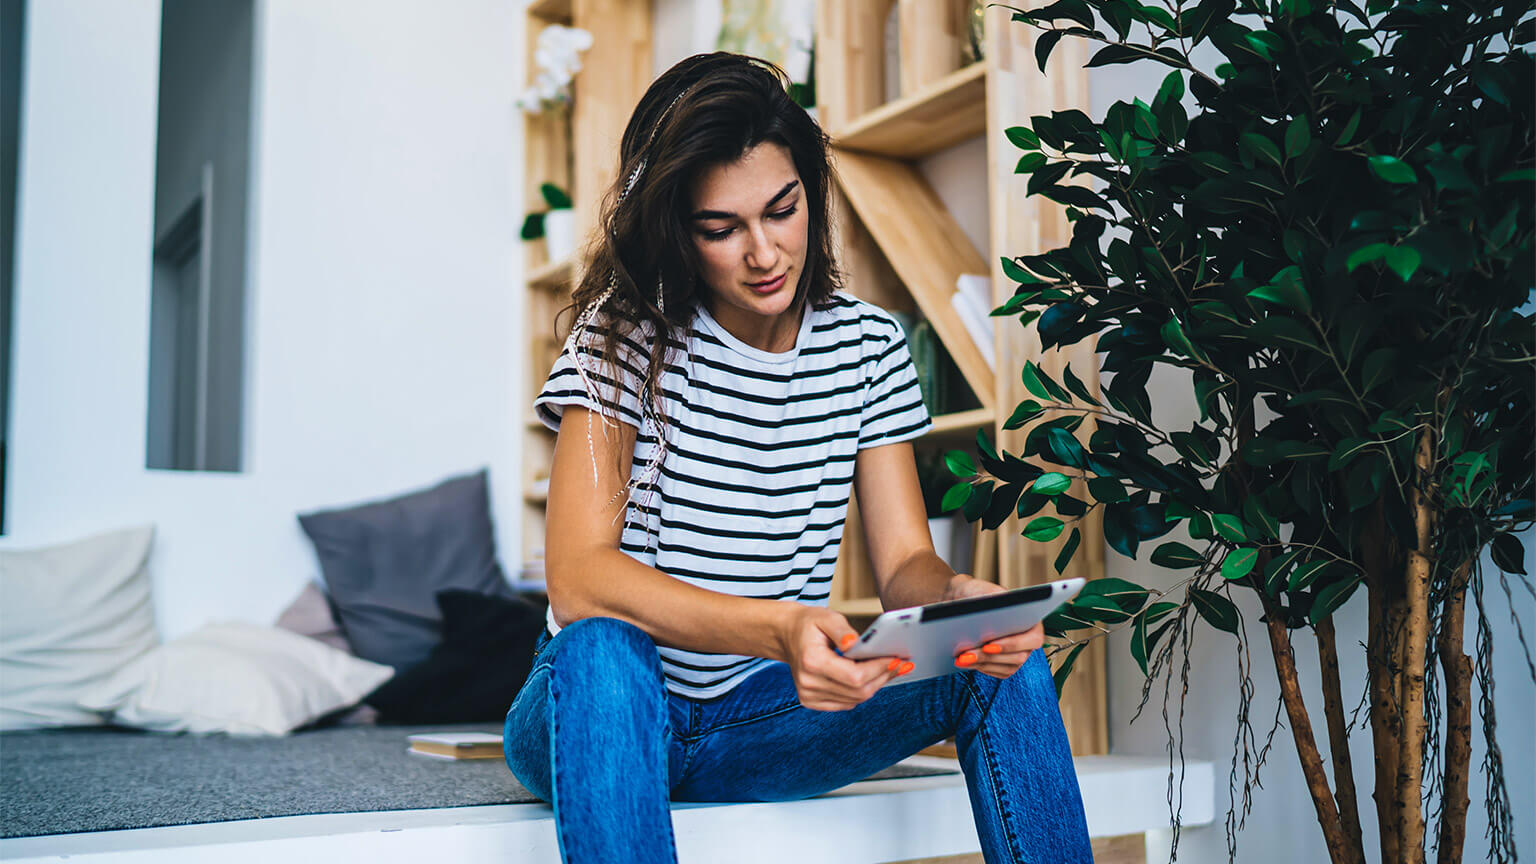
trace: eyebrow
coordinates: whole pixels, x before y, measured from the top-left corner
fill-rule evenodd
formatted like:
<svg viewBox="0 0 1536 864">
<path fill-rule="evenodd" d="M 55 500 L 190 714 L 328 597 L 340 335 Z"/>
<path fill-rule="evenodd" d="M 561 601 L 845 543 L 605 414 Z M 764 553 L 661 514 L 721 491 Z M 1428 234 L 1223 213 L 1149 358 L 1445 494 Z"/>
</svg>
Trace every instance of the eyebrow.
<svg viewBox="0 0 1536 864">
<path fill-rule="evenodd" d="M 719 219 L 736 218 L 738 214 L 732 212 L 713 210 L 701 210 L 692 214 L 691 219 L 695 221 L 713 219 Z M 764 209 L 771 208 L 798 185 L 799 180 L 792 180 L 767 202 Z"/>
</svg>

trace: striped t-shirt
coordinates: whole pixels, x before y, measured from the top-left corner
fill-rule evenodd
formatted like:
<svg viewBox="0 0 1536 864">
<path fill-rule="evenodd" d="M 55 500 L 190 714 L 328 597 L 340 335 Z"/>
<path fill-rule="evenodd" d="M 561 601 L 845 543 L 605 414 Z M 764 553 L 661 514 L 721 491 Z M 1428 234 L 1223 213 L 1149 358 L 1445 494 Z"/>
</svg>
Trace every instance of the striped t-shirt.
<svg viewBox="0 0 1536 864">
<path fill-rule="evenodd" d="M 700 307 L 686 331 L 678 333 L 661 379 L 668 446 L 656 486 L 635 489 L 626 510 L 620 548 L 632 558 L 690 584 L 733 595 L 825 605 L 843 532 L 857 449 L 914 439 L 931 428 L 902 329 L 885 310 L 840 292 L 803 315 L 795 347 L 784 353 L 768 353 L 739 341 Z M 668 690 L 704 700 L 724 694 L 770 661 L 761 658 L 660 647 Z M 629 340 L 620 350 L 622 388 L 618 393 L 592 348 L 586 366 L 597 394 L 621 420 L 639 429 L 631 474 L 639 478 L 655 446 L 655 428 L 642 422 L 638 392 L 650 346 Z M 567 352 L 560 355 L 534 407 L 541 421 L 555 430 L 567 404 L 595 410 Z M 548 620 L 551 633 L 559 630 L 551 610 Z"/>
</svg>

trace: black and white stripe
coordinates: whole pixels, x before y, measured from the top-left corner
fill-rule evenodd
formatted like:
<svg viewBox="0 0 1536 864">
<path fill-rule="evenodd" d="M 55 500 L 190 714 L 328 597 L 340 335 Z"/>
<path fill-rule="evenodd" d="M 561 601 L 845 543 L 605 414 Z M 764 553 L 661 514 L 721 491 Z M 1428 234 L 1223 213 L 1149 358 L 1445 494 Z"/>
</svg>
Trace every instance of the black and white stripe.
<svg viewBox="0 0 1536 864">
<path fill-rule="evenodd" d="M 669 446 L 654 494 L 639 489 L 629 504 L 620 549 L 633 558 L 685 582 L 732 595 L 825 605 L 842 536 L 857 449 L 913 439 L 931 427 L 901 327 L 881 308 L 841 293 L 804 315 L 794 350 L 772 355 L 738 341 L 701 308 L 669 362 L 661 380 Z M 712 698 L 727 692 L 768 661 L 758 658 L 661 648 L 668 689 L 692 698 Z M 616 383 L 601 366 L 592 378 L 602 402 L 624 422 L 639 427 L 639 372 L 649 355 L 648 346 L 632 338 L 622 348 Z M 565 405 L 595 409 L 567 353 L 562 353 L 535 403 L 536 415 L 556 430 Z M 637 439 L 633 471 L 637 477 L 657 444 L 651 429 L 643 429 Z M 551 612 L 550 630 L 558 631 Z"/>
</svg>

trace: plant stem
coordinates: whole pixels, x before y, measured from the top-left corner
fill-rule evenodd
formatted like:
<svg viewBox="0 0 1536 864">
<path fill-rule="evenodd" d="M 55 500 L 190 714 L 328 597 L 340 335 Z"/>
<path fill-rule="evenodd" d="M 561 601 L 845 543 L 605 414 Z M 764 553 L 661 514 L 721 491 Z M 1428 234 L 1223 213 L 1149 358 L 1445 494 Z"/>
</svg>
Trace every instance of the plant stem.
<svg viewBox="0 0 1536 864">
<path fill-rule="evenodd" d="M 1471 681 L 1473 670 L 1471 659 L 1464 653 L 1464 627 L 1466 594 L 1471 562 L 1459 568 L 1446 600 L 1438 634 L 1438 652 L 1444 674 L 1447 724 L 1440 822 L 1438 830 L 1438 864 L 1454 864 L 1461 861 L 1466 831 L 1466 816 L 1469 804 L 1468 791 L 1468 775 L 1471 753 Z"/>
<path fill-rule="evenodd" d="M 1410 493 L 1410 504 L 1415 526 L 1415 548 L 1409 551 L 1406 572 L 1406 628 L 1401 672 L 1403 733 L 1400 740 L 1395 806 L 1402 845 L 1400 851 L 1409 864 L 1421 864 L 1424 859 L 1425 820 L 1422 807 L 1423 749 L 1427 725 L 1424 717 L 1425 671 L 1429 623 L 1428 601 L 1431 578 L 1435 514 L 1429 491 L 1433 466 L 1433 436 L 1428 428 L 1421 433 L 1417 451 L 1415 480 Z"/>
<path fill-rule="evenodd" d="M 1349 864 L 1354 861 L 1326 775 L 1303 698 L 1285 616 L 1271 598 L 1261 592 L 1266 612 L 1266 623 L 1283 699 L 1306 780 L 1333 864 Z"/>
<path fill-rule="evenodd" d="M 1335 796 L 1342 828 L 1346 838 L 1351 861 L 1364 863 L 1362 832 L 1346 726 L 1339 669 L 1336 633 L 1331 615 L 1314 627 L 1318 643 L 1325 712 L 1334 771 Z"/>
<path fill-rule="evenodd" d="M 1375 760 L 1375 778 L 1373 796 L 1376 808 L 1382 861 L 1398 861 L 1400 844 L 1393 807 L 1398 755 L 1397 743 L 1402 719 L 1395 684 L 1397 629 L 1399 598 L 1398 557 L 1393 539 L 1386 527 L 1382 501 L 1372 507 L 1367 529 L 1358 546 L 1365 563 L 1369 589 L 1367 662 L 1370 702 L 1370 720 Z"/>
</svg>

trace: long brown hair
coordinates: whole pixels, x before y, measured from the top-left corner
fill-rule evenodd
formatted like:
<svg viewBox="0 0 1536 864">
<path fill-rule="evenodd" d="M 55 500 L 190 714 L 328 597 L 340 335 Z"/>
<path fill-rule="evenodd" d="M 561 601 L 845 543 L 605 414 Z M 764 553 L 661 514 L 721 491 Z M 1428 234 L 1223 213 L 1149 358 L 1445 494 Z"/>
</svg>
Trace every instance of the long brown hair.
<svg viewBox="0 0 1536 864">
<path fill-rule="evenodd" d="M 788 94 L 789 77 L 774 63 L 739 54 L 719 52 L 695 55 L 676 64 L 653 81 L 631 115 L 621 140 L 617 180 L 604 195 L 599 223 L 601 231 L 590 240 L 584 254 L 587 263 L 567 309 L 582 330 L 568 347 L 590 346 L 611 382 L 624 380 L 616 365 L 625 338 L 651 346 L 641 396 L 649 401 L 657 419 L 659 437 L 665 421 L 660 381 L 669 351 L 700 301 L 699 261 L 690 230 L 691 182 L 707 167 L 734 162 L 759 143 L 775 142 L 787 148 L 801 179 L 809 221 L 807 255 L 792 307 L 824 305 L 843 282 L 833 256 L 829 222 L 831 173 L 828 136 Z M 657 334 L 653 339 L 636 338 L 637 331 Z M 664 303 L 657 296 L 658 284 L 665 287 Z"/>
</svg>

